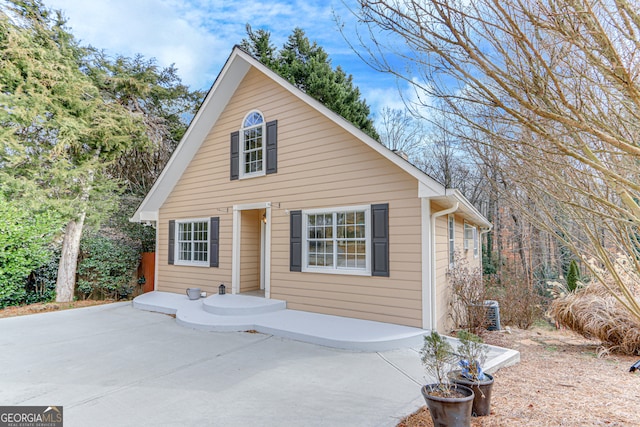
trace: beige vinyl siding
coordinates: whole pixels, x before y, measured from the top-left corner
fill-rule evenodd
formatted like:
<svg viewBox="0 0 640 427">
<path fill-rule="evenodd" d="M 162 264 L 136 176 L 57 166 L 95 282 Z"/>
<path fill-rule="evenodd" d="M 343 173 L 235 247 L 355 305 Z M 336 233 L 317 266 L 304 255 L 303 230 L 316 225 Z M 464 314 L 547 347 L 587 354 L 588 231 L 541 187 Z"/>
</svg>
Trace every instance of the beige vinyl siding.
<svg viewBox="0 0 640 427">
<path fill-rule="evenodd" d="M 447 333 L 456 325 L 452 325 L 449 315 L 449 304 L 451 300 L 451 290 L 449 286 L 447 273 L 449 269 L 449 247 L 448 224 L 448 215 L 444 215 L 436 219 L 436 234 L 435 238 L 436 246 L 436 299 L 437 303 L 436 322 L 438 331 Z M 466 251 L 464 249 L 464 220 L 460 214 L 454 214 L 455 222 L 455 244 L 456 252 L 466 258 L 469 268 L 481 267 L 481 257 L 474 258 L 473 253 L 473 247 Z M 432 204 L 432 214 L 444 209 L 445 208 L 436 204 Z"/>
<path fill-rule="evenodd" d="M 159 212 L 159 264 L 158 290 L 183 293 L 186 287 L 197 286 L 212 292 L 219 283 L 231 284 L 232 219 L 233 205 L 271 202 L 271 269 L 271 298 L 286 300 L 289 308 L 421 327 L 421 212 L 417 180 L 253 68 L 243 80 L 199 150 Z M 390 277 L 379 277 L 313 273 L 289 272 L 289 211 L 298 210 L 375 204 L 389 203 Z M 266 121 L 278 120 L 278 173 L 260 177 L 230 181 L 229 176 L 230 133 L 239 129 L 244 116 L 252 109 L 260 110 Z M 220 268 L 201 268 L 168 266 L 166 260 L 168 220 L 200 216 L 220 216 Z M 244 266 L 246 256 L 242 253 L 240 263 Z"/>
</svg>

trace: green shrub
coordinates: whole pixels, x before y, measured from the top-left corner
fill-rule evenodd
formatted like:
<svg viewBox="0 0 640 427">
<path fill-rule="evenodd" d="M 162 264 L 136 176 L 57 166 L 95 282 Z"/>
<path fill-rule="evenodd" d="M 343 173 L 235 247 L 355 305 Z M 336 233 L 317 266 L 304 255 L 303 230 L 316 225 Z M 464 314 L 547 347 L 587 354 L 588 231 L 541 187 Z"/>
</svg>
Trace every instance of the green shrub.
<svg viewBox="0 0 640 427">
<path fill-rule="evenodd" d="M 60 255 L 57 251 L 50 259 L 48 262 L 42 265 L 32 272 L 27 283 L 26 292 L 25 303 L 28 304 L 43 302 L 49 302 L 55 300 L 56 292 L 56 284 Z"/>
<path fill-rule="evenodd" d="M 61 221 L 54 213 L 33 211 L 12 201 L 7 201 L 0 197 L 0 308 L 12 305 L 18 305 L 26 302 L 28 294 L 27 290 L 28 278 L 35 269 L 44 264 L 51 258 L 53 250 L 52 242 L 54 235 L 60 231 Z"/>
<path fill-rule="evenodd" d="M 570 292 L 575 292 L 578 286 L 578 282 L 580 279 L 579 269 L 577 264 L 575 260 L 571 260 L 567 274 L 566 280 L 567 288 Z"/>
<path fill-rule="evenodd" d="M 78 290 L 86 298 L 116 298 L 127 296 L 133 292 L 133 271 L 138 267 L 140 248 L 135 246 L 128 240 L 121 237 L 109 236 L 105 234 L 89 233 L 81 240 L 81 254 L 78 266 Z"/>
</svg>

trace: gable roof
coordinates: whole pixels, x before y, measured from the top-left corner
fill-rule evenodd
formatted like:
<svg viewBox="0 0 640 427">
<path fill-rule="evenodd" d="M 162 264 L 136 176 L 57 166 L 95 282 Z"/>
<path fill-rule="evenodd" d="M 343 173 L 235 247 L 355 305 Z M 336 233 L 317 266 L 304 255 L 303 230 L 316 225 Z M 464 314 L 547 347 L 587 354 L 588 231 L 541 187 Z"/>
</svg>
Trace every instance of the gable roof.
<svg viewBox="0 0 640 427">
<path fill-rule="evenodd" d="M 309 105 L 337 125 L 373 149 L 416 179 L 420 185 L 417 197 L 432 198 L 440 203 L 459 204 L 459 209 L 480 225 L 490 227 L 489 223 L 458 190 L 448 189 L 406 160 L 375 140 L 351 123 L 315 99 L 305 93 L 239 47 L 235 46 L 184 135 L 162 172 L 130 220 L 135 222 L 158 221 L 158 212 L 206 138 L 246 74 L 253 66 L 293 95 Z"/>
</svg>

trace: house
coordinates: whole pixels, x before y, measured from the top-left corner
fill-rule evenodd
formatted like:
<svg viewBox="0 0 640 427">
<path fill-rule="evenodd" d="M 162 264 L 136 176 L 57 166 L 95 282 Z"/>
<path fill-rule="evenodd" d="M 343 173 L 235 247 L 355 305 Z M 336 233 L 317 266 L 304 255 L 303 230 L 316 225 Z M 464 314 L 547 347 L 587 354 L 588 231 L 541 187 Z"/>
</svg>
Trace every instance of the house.
<svg viewBox="0 0 640 427">
<path fill-rule="evenodd" d="M 290 309 L 392 323 L 428 329 L 446 329 L 448 296 L 446 273 L 455 250 L 465 254 L 473 265 L 480 265 L 479 235 L 491 225 L 457 190 L 448 189 L 273 72 L 254 58 L 236 46 L 170 160 L 131 220 L 156 225 L 156 290 L 184 294 L 186 287 L 197 287 L 214 294 L 223 283 L 231 293 L 248 293 L 285 301 Z"/>
</svg>

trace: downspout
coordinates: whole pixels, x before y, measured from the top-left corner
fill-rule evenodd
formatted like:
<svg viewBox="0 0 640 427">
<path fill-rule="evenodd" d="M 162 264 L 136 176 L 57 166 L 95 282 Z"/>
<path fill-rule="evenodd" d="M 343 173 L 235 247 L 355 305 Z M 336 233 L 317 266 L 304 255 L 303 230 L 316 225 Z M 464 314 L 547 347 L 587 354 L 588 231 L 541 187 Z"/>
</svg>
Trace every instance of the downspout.
<svg viewBox="0 0 640 427">
<path fill-rule="evenodd" d="M 437 218 L 446 215 L 453 213 L 459 209 L 459 202 L 455 202 L 454 206 L 448 209 L 437 212 L 431 215 L 431 219 L 430 223 L 431 227 L 431 268 L 431 314 L 430 330 L 437 330 L 437 323 L 436 311 L 437 307 L 436 290 L 436 228 L 435 226 Z"/>
<path fill-rule="evenodd" d="M 479 234 L 479 240 L 478 244 L 480 245 L 479 250 L 479 255 L 481 266 L 482 269 L 483 256 L 482 249 L 482 235 L 485 234 L 489 233 L 493 228 L 493 224 L 490 224 L 489 227 L 482 229 Z"/>
</svg>

